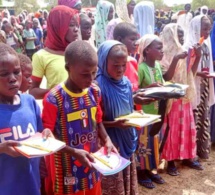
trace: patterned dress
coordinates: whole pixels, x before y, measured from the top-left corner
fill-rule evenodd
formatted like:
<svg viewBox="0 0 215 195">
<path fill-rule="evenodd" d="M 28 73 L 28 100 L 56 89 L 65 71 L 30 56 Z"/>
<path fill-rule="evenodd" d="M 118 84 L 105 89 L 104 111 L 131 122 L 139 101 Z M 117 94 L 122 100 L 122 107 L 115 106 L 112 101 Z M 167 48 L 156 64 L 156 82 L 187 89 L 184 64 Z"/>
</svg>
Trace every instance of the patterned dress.
<svg viewBox="0 0 215 195">
<path fill-rule="evenodd" d="M 152 125 L 145 127 L 140 130 L 138 130 L 138 139 L 139 137 L 138 143 L 137 156 L 138 164 L 137 162 L 137 167 L 142 170 L 146 169 L 149 170 L 157 169 L 159 162 L 159 139 L 158 135 L 152 136 L 150 136 L 150 130 L 152 126 Z M 138 74 L 139 84 L 140 88 L 143 88 L 155 82 L 159 82 L 162 83 L 163 79 L 161 70 L 160 65 L 157 61 L 156 64 L 154 68 L 150 67 L 145 63 L 141 63 L 138 68 Z M 143 105 L 142 108 L 145 113 L 153 114 L 157 114 L 158 112 L 158 102 L 154 102 L 148 105 Z"/>
<path fill-rule="evenodd" d="M 210 148 L 210 112 L 209 114 L 210 109 L 208 104 L 209 102 L 209 79 L 203 79 L 201 81 L 200 88 L 200 92 L 201 96 L 200 99 L 200 104 L 198 105 L 196 110 L 194 110 L 196 123 L 197 137 L 197 154 L 200 158 L 204 159 L 208 159 L 209 158 Z M 202 49 L 202 59 L 201 64 L 202 70 L 209 70 L 209 65 L 210 59 L 209 50 L 206 44 L 203 44 Z"/>
</svg>

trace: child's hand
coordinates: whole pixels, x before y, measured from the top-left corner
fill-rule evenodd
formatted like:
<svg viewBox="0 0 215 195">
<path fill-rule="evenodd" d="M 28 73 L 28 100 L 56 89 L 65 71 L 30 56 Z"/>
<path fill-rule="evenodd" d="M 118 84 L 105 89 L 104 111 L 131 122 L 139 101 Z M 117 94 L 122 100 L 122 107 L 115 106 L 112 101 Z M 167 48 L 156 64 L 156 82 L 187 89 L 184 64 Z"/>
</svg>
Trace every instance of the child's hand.
<svg viewBox="0 0 215 195">
<path fill-rule="evenodd" d="M 5 143 L 0 143 L 0 153 L 4 153 L 13 157 L 17 157 L 22 155 L 13 148 L 15 146 L 19 146 L 20 144 L 19 142 L 11 140 L 8 141 L 4 142 Z"/>
<path fill-rule="evenodd" d="M 72 156 L 76 158 L 83 166 L 92 168 L 92 166 L 91 162 L 94 162 L 94 158 L 91 154 L 90 156 L 90 153 L 84 150 L 80 149 L 75 149 L 75 151 L 76 152 L 72 153 Z"/>
<path fill-rule="evenodd" d="M 146 88 L 157 87 L 162 87 L 164 85 L 160 84 L 162 83 L 157 82 L 153 83 Z"/>
<path fill-rule="evenodd" d="M 117 120 L 113 122 L 113 126 L 119 128 L 128 128 L 132 126 L 126 124 L 126 121 L 129 121 L 126 119 L 121 119 Z"/>
<path fill-rule="evenodd" d="M 200 43 L 196 44 L 193 46 L 195 53 L 197 57 L 201 57 L 202 53 L 201 54 L 202 49 L 200 44 L 198 44 Z"/>
<path fill-rule="evenodd" d="M 181 59 L 183 59 L 187 57 L 188 53 L 185 51 L 181 53 L 180 53 L 175 56 L 178 60 Z"/>
<path fill-rule="evenodd" d="M 118 152 L 114 145 L 113 144 L 110 138 L 109 139 L 109 135 L 104 144 L 104 148 L 105 150 L 104 151 L 107 156 L 110 156 L 110 153 L 113 152 L 118 154 Z"/>
<path fill-rule="evenodd" d="M 199 72 L 198 71 L 197 76 L 201 77 L 205 79 L 206 78 L 211 78 L 213 77 L 209 75 L 209 72 L 205 71 L 201 71 L 203 72 Z"/>
<path fill-rule="evenodd" d="M 146 105 L 151 103 L 156 100 L 152 98 L 149 98 L 145 97 L 144 92 L 137 92 L 137 93 L 133 95 L 133 100 L 135 104 L 144 105 Z"/>
<path fill-rule="evenodd" d="M 45 141 L 48 137 L 50 137 L 54 138 L 54 135 L 53 135 L 51 130 L 47 128 L 45 128 L 42 133 L 42 136 Z"/>
</svg>

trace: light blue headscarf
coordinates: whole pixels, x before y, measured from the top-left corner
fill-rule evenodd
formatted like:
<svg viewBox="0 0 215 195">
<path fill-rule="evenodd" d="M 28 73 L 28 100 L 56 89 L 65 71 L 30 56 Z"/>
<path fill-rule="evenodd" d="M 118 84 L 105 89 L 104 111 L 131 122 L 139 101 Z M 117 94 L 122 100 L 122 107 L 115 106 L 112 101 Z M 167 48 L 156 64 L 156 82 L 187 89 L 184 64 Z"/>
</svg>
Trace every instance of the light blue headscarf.
<svg viewBox="0 0 215 195">
<path fill-rule="evenodd" d="M 155 28 L 154 19 L 154 3 L 150 1 L 142 1 L 135 6 L 134 11 L 134 18 L 135 24 L 141 37 L 147 34 L 154 34 L 154 26 Z"/>
<path fill-rule="evenodd" d="M 103 115 L 104 121 L 113 121 L 117 117 L 129 114 L 133 112 L 133 103 L 131 83 L 124 75 L 121 80 L 115 80 L 110 77 L 107 71 L 107 60 L 109 52 L 114 45 L 121 45 L 123 44 L 117 41 L 112 40 L 103 42 L 99 48 L 98 53 L 99 62 L 98 67 L 99 65 L 99 70 L 97 75 L 97 79 L 99 86 L 101 90 L 103 107 Z M 107 132 L 110 137 L 112 141 L 116 146 L 120 148 L 120 155 L 126 158 L 130 158 L 132 154 L 136 149 L 137 143 L 137 133 L 135 128 L 122 129 L 116 128 L 106 128 Z"/>
<path fill-rule="evenodd" d="M 108 20 L 109 11 L 111 7 L 114 9 L 114 5 L 110 2 L 103 0 L 99 0 L 96 7 L 95 25 L 95 33 L 96 47 L 98 48 L 101 44 L 102 43 L 106 40 L 106 28 L 109 21 Z"/>
</svg>

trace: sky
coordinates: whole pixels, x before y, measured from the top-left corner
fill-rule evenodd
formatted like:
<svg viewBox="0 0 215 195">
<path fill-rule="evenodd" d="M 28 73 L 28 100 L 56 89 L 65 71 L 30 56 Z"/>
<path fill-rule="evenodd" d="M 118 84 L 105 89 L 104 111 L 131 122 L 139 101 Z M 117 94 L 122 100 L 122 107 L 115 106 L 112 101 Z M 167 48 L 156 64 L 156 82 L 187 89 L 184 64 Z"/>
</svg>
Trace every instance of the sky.
<svg viewBox="0 0 215 195">
<path fill-rule="evenodd" d="M 190 3 L 193 1 L 191 0 L 164 0 L 164 3 L 168 6 L 170 6 L 182 4 Z"/>
</svg>

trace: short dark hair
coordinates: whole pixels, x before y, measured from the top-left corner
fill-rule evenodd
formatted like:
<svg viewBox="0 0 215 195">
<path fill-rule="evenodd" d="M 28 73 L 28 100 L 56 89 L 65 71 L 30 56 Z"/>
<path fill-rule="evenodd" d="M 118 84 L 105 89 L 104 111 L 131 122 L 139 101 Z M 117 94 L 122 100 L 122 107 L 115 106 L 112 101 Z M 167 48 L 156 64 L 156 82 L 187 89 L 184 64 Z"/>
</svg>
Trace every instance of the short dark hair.
<svg viewBox="0 0 215 195">
<path fill-rule="evenodd" d="M 9 54 L 12 55 L 16 57 L 19 64 L 20 64 L 17 53 L 12 47 L 4 43 L 0 42 L 0 61 L 1 63 L 3 59 L 3 61 L 6 59 L 3 57 Z"/>
<path fill-rule="evenodd" d="M 137 31 L 137 29 L 133 24 L 125 22 L 121 22 L 123 23 L 119 23 L 118 26 L 117 24 L 113 32 L 113 36 L 115 40 L 119 37 L 124 38 L 127 36 L 131 35 L 133 32 Z"/>
<path fill-rule="evenodd" d="M 21 69 L 24 70 L 26 66 L 27 65 L 31 65 L 32 64 L 30 58 L 26 55 L 19 53 L 18 52 L 18 56 L 20 63 Z"/>
<path fill-rule="evenodd" d="M 78 63 L 87 62 L 95 62 L 95 59 L 97 59 L 97 55 L 95 49 L 88 43 L 86 41 L 78 40 L 73 42 L 68 45 L 65 51 L 65 58 L 66 66 L 74 65 Z"/>
</svg>

